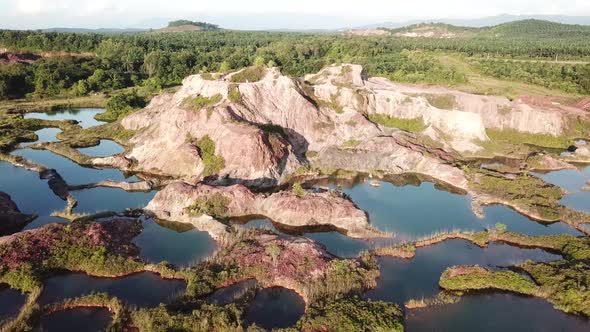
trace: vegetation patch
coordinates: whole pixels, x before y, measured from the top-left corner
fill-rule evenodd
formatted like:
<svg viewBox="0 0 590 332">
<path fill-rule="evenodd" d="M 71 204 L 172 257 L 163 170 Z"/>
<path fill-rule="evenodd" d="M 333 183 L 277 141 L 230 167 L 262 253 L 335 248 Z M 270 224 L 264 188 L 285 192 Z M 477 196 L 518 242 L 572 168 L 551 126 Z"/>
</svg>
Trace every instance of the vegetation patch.
<svg viewBox="0 0 590 332">
<path fill-rule="evenodd" d="M 202 174 L 206 177 L 217 174 L 225 167 L 225 161 L 223 157 L 215 154 L 215 142 L 207 135 L 205 135 L 194 144 L 199 149 L 200 155 L 205 167 L 204 174 Z"/>
<path fill-rule="evenodd" d="M 129 114 L 135 110 L 145 107 L 146 103 L 145 98 L 141 97 L 134 91 L 130 92 L 126 92 L 117 94 L 113 96 L 107 101 L 106 106 L 106 111 L 95 116 L 95 119 L 101 121 L 112 122 L 122 118 Z"/>
<path fill-rule="evenodd" d="M 527 144 L 541 147 L 566 149 L 573 144 L 573 139 L 563 136 L 555 136 L 547 134 L 534 134 L 522 132 L 512 129 L 504 129 L 502 130 L 489 128 L 485 130 L 490 140 L 514 144 Z"/>
<path fill-rule="evenodd" d="M 520 266 L 525 271 L 529 274 L 542 289 L 543 297 L 548 299 L 552 303 L 559 309 L 569 313 L 573 313 L 590 317 L 590 285 L 590 267 L 587 262 L 579 261 L 556 261 L 558 262 L 538 263 L 528 262 Z"/>
<path fill-rule="evenodd" d="M 189 214 L 195 217 L 200 216 L 204 214 L 216 218 L 223 218 L 227 216 L 228 209 L 228 205 L 231 203 L 231 199 L 227 197 L 220 193 L 216 193 L 211 195 L 206 195 L 198 197 L 192 205 L 187 208 Z"/>
<path fill-rule="evenodd" d="M 503 174 L 487 170 L 479 169 L 478 170 L 468 169 L 467 172 L 469 179 L 471 188 L 483 193 L 517 205 L 528 210 L 532 213 L 536 214 L 542 219 L 550 221 L 556 220 L 560 217 L 562 208 L 560 202 L 564 194 L 563 190 L 556 186 L 547 183 L 536 177 L 523 174 L 512 177 L 507 177 Z"/>
<path fill-rule="evenodd" d="M 234 83 L 248 83 L 257 82 L 263 79 L 266 74 L 266 68 L 262 66 L 254 66 L 250 67 L 247 67 L 236 73 L 231 75 L 230 81 Z"/>
<path fill-rule="evenodd" d="M 447 269 L 442 275 L 439 281 L 440 287 L 446 290 L 453 291 L 466 291 L 495 289 L 529 295 L 536 295 L 540 294 L 540 289 L 526 277 L 513 271 L 501 271 L 493 272 L 478 266 L 456 266 Z"/>
<path fill-rule="evenodd" d="M 301 198 L 305 196 L 306 195 L 306 191 L 305 190 L 299 182 L 295 182 L 292 187 L 292 191 L 297 197 Z"/>
<path fill-rule="evenodd" d="M 371 121 L 387 127 L 393 128 L 397 128 L 405 131 L 412 132 L 420 132 L 426 128 L 422 118 L 417 118 L 407 119 L 392 117 L 388 115 L 382 114 L 369 114 L 368 118 Z"/>
<path fill-rule="evenodd" d="M 190 311 L 176 312 L 168 310 L 164 305 L 151 309 L 143 308 L 132 312 L 131 317 L 134 325 L 141 331 L 246 331 L 242 324 L 242 317 L 245 311 L 237 305 L 232 303 L 225 306 L 217 306 L 204 303 L 201 301 L 196 309 Z"/>
<path fill-rule="evenodd" d="M 326 101 L 315 97 L 315 99 L 319 107 L 322 107 L 334 110 L 337 114 L 341 114 L 345 111 L 344 110 L 343 106 L 338 102 L 338 98 L 340 97 L 340 92 L 339 90 L 337 94 L 332 94 L 330 98 L 330 101 Z"/>
<path fill-rule="evenodd" d="M 315 304 L 311 306 L 307 309 L 306 313 L 297 324 L 298 329 L 304 331 L 403 331 L 403 314 L 396 304 L 380 301 L 365 301 L 355 297 L 354 298 L 344 299 Z"/>
<path fill-rule="evenodd" d="M 232 103 L 241 104 L 242 102 L 242 96 L 237 85 L 231 85 L 228 92 L 228 98 Z"/>
<path fill-rule="evenodd" d="M 358 140 L 352 139 L 343 143 L 342 146 L 346 148 L 354 148 L 361 144 L 362 142 Z"/>
<path fill-rule="evenodd" d="M 198 111 L 204 108 L 208 108 L 209 109 L 217 103 L 221 102 L 222 98 L 221 94 L 216 94 L 210 97 L 208 97 L 199 95 L 194 97 L 187 97 L 183 100 L 182 105 L 184 107 L 194 111 Z"/>
<path fill-rule="evenodd" d="M 11 240 L 5 242 L 0 245 L 0 281 L 8 284 L 13 288 L 27 292 L 31 292 L 40 287 L 44 278 L 51 272 L 60 270 L 79 271 L 98 276 L 119 276 L 139 271 L 144 264 L 135 258 L 138 252 L 137 247 L 131 243 L 132 238 L 139 234 L 141 227 L 141 222 L 130 220 L 114 220 L 95 223 L 51 224 L 30 232 L 16 234 Z"/>
<path fill-rule="evenodd" d="M 456 99 L 454 95 L 446 94 L 426 94 L 424 96 L 430 105 L 437 108 L 445 110 L 452 110 L 457 108 L 458 106 Z"/>
</svg>

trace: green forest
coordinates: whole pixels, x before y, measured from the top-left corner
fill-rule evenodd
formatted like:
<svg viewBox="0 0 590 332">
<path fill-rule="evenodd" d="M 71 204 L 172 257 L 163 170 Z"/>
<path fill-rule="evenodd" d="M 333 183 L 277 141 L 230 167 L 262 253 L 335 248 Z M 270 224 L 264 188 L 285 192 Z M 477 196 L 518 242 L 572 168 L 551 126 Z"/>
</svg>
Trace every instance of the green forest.
<svg viewBox="0 0 590 332">
<path fill-rule="evenodd" d="M 442 39 L 351 36 L 343 34 L 325 34 L 215 30 L 177 33 L 141 33 L 110 35 L 0 30 L 0 47 L 13 51 L 42 52 L 90 52 L 96 56 L 64 56 L 43 58 L 31 64 L 9 64 L 0 66 L 0 99 L 37 98 L 52 96 L 82 96 L 98 92 L 108 92 L 130 87 L 142 87 L 156 91 L 165 87 L 179 84 L 184 77 L 194 73 L 224 72 L 257 64 L 277 66 L 286 74 L 296 76 L 316 72 L 326 65 L 334 63 L 355 63 L 363 65 L 368 76 L 382 76 L 402 82 L 454 85 L 468 83 L 465 74 L 441 63 L 433 53 L 438 52 L 456 53 L 468 57 L 475 68 L 483 74 L 503 79 L 525 82 L 571 93 L 590 94 L 590 64 L 571 64 L 504 61 L 507 59 L 582 59 L 590 54 L 590 33 L 588 27 L 571 26 L 538 21 L 522 21 L 492 28 L 469 38 Z M 530 34 L 535 29 L 542 33 Z M 177 21 L 173 25 L 186 23 Z"/>
</svg>

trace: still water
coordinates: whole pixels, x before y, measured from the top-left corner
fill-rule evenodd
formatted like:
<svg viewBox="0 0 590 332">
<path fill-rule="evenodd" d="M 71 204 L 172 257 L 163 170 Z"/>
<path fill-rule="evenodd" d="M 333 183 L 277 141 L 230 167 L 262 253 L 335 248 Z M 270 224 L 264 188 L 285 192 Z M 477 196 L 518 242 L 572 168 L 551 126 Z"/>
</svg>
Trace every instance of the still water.
<svg viewBox="0 0 590 332">
<path fill-rule="evenodd" d="M 94 293 L 99 293 L 103 292 L 116 297 L 129 304 L 141 307 L 153 307 L 163 303 L 167 303 L 175 297 L 183 293 L 186 287 L 186 282 L 181 280 L 170 280 L 162 279 L 159 275 L 149 272 L 143 272 L 120 278 L 100 278 L 78 273 L 71 273 L 55 276 L 50 278 L 45 282 L 45 286 L 39 300 L 39 304 L 46 304 L 59 302 L 65 299 L 78 297 Z"/>
<path fill-rule="evenodd" d="M 105 331 L 112 321 L 112 317 L 109 311 L 103 308 L 76 308 L 74 309 L 69 309 L 56 312 L 42 317 L 38 329 L 39 331 L 48 332 L 94 332 Z"/>
</svg>

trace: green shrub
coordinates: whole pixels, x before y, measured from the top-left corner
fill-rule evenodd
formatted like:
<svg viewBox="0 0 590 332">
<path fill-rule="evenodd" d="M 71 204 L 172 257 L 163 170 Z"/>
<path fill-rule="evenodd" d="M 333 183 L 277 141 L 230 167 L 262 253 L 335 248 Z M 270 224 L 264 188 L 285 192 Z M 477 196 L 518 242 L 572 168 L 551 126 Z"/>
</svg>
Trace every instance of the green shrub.
<svg viewBox="0 0 590 332">
<path fill-rule="evenodd" d="M 297 197 L 301 198 L 305 196 L 306 192 L 303 188 L 301 184 L 299 182 L 295 182 L 292 187 L 292 191 Z"/>
<path fill-rule="evenodd" d="M 204 175 L 205 177 L 217 174 L 225 167 L 225 159 L 221 156 L 215 155 L 215 144 L 213 140 L 207 135 L 198 140 L 195 145 L 199 148 L 201 158 L 205 166 Z"/>
<path fill-rule="evenodd" d="M 95 116 L 96 120 L 103 121 L 112 122 L 122 118 L 137 109 L 145 107 L 146 103 L 145 99 L 137 95 L 137 94 L 134 90 L 133 92 L 123 93 L 112 96 L 108 101 L 106 105 L 106 111 Z"/>
<path fill-rule="evenodd" d="M 242 96 L 240 92 L 238 87 L 234 85 L 231 85 L 228 92 L 228 99 L 233 103 L 234 103 L 238 104 L 242 102 Z"/>
<path fill-rule="evenodd" d="M 425 125 L 422 118 L 408 119 L 397 118 L 382 114 L 369 114 L 369 120 L 387 127 L 393 128 L 397 128 L 405 131 L 412 132 L 417 132 L 421 131 L 425 129 Z"/>
<path fill-rule="evenodd" d="M 216 218 L 222 218 L 226 216 L 228 211 L 228 206 L 231 202 L 231 200 L 220 193 L 216 193 L 212 195 L 202 196 L 198 197 L 192 205 L 187 208 L 190 215 L 196 217 L 200 216 L 204 214 Z"/>
</svg>

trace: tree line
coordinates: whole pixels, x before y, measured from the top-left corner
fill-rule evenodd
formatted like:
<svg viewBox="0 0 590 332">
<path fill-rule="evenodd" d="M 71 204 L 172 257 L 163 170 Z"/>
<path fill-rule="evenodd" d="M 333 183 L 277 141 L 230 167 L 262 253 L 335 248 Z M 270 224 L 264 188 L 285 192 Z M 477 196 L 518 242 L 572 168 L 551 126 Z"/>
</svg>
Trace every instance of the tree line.
<svg viewBox="0 0 590 332">
<path fill-rule="evenodd" d="M 57 51 L 94 53 L 95 57 L 57 57 L 41 59 L 31 65 L 16 64 L 0 66 L 0 99 L 19 98 L 26 96 L 81 95 L 102 91 L 108 91 L 133 86 L 141 86 L 156 89 L 180 83 L 184 77 L 194 73 L 223 72 L 252 65 L 256 62 L 280 67 L 284 74 L 295 76 L 316 72 L 326 65 L 334 63 L 357 63 L 363 65 L 370 76 L 384 76 L 397 81 L 452 84 L 466 82 L 464 75 L 451 68 L 445 67 L 426 51 L 446 51 L 459 52 L 470 56 L 530 58 L 581 57 L 590 55 L 590 41 L 575 36 L 558 40 L 543 38 L 512 39 L 508 38 L 431 39 L 425 38 L 363 37 L 326 34 L 268 32 L 216 31 L 176 33 L 142 33 L 109 35 L 3 30 L 0 34 L 0 46 L 8 49 L 34 52 Z M 585 84 L 578 82 L 585 69 L 580 65 L 566 71 L 569 79 L 574 82 L 578 91 L 587 91 Z M 483 69 L 495 76 L 501 75 L 482 65 Z"/>
</svg>

